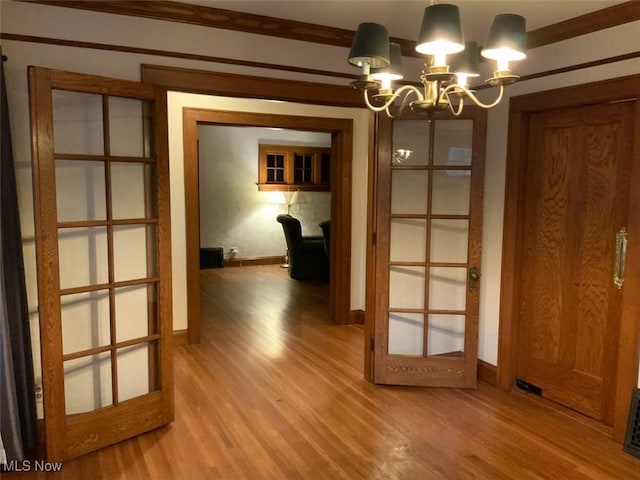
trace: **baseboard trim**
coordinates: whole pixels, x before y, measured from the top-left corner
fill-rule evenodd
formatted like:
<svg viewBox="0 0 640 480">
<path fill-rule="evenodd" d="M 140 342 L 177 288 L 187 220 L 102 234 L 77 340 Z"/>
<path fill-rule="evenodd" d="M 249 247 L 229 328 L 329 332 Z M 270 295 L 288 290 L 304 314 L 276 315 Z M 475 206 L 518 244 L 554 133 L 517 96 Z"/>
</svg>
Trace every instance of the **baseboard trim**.
<svg viewBox="0 0 640 480">
<path fill-rule="evenodd" d="M 349 323 L 352 324 L 364 324 L 365 314 L 364 310 L 351 310 L 349 313 Z"/>
<path fill-rule="evenodd" d="M 267 257 L 260 257 L 240 258 L 230 259 L 224 260 L 224 267 L 235 267 L 250 266 L 267 265 L 271 265 L 284 264 L 286 260 L 285 256 L 269 256 Z"/>
<path fill-rule="evenodd" d="M 481 380 L 494 386 L 497 386 L 497 367 L 482 360 L 478 358 L 477 365 L 478 365 L 477 372 L 477 379 Z"/>
<path fill-rule="evenodd" d="M 175 330 L 173 333 L 173 346 L 182 346 L 187 345 L 189 344 L 188 337 L 188 332 L 187 328 L 182 330 Z"/>
</svg>

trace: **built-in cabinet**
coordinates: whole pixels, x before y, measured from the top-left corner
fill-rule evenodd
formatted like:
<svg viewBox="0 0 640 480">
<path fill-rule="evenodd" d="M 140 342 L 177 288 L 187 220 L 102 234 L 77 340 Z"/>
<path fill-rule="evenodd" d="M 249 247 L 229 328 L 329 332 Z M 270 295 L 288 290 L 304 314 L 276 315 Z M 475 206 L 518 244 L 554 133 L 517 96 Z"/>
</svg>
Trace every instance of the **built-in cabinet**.
<svg viewBox="0 0 640 480">
<path fill-rule="evenodd" d="M 258 169 L 259 173 L 258 186 L 259 191 L 291 190 L 308 191 L 330 191 L 330 163 L 331 149 L 327 148 L 284 145 L 274 145 L 260 144 L 259 149 L 259 164 Z"/>
</svg>

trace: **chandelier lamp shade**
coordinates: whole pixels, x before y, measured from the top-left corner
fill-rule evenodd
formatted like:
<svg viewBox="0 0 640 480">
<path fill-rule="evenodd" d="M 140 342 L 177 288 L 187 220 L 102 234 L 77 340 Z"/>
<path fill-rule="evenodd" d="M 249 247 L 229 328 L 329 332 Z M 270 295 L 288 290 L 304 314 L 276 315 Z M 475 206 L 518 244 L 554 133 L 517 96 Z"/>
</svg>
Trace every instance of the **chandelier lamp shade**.
<svg viewBox="0 0 640 480">
<path fill-rule="evenodd" d="M 422 88 L 407 84 L 394 90 L 392 82 L 402 79 L 400 45 L 389 41 L 387 28 L 377 23 L 360 23 L 352 44 L 348 59 L 349 63 L 361 69 L 360 74 L 351 84 L 354 88 L 363 90 L 366 104 L 371 110 L 393 116 L 390 109 L 398 104 L 397 115 L 408 105 L 416 112 L 430 112 L 449 109 L 455 116 L 462 113 L 466 98 L 482 108 L 491 108 L 501 101 L 505 87 L 520 78 L 510 70 L 510 62 L 526 59 L 526 27 L 524 17 L 514 14 L 498 14 L 493 20 L 487 41 L 482 49 L 474 42 L 464 42 L 462 32 L 458 6 L 446 4 L 432 4 L 425 9 L 419 36 L 415 48 L 417 52 L 427 56 L 420 79 Z M 489 104 L 482 103 L 468 86 L 469 78 L 479 76 L 480 56 L 496 62 L 496 69 L 486 83 L 499 88 L 497 99 Z"/>
</svg>

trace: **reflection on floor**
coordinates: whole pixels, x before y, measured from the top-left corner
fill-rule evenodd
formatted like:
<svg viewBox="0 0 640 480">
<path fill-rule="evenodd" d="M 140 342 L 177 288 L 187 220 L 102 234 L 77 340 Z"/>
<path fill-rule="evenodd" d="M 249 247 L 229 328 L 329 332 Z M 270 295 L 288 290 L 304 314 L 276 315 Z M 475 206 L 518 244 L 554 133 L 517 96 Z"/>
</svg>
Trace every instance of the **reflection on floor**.
<svg viewBox="0 0 640 480">
<path fill-rule="evenodd" d="M 640 479 L 640 460 L 625 453 L 591 422 L 522 393 L 509 393 L 481 383 L 477 390 L 436 389 L 374 386 L 363 380 L 363 326 L 336 326 L 328 320 L 328 286 L 291 280 L 279 266 L 212 269 L 202 272 L 203 342 L 175 349 L 176 420 L 171 425 L 65 464 L 59 478 L 204 479 L 444 479 Z M 34 473 L 2 475 L 8 479 L 41 478 Z"/>
</svg>

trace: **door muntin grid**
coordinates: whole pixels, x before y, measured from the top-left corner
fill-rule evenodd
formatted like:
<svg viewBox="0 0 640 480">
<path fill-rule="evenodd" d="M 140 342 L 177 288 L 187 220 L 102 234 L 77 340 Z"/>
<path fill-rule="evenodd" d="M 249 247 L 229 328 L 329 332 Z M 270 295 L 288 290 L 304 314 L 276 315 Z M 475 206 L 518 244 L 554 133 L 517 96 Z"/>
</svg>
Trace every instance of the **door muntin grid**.
<svg viewBox="0 0 640 480">
<path fill-rule="evenodd" d="M 394 120 L 391 163 L 390 223 L 388 333 L 387 354 L 427 357 L 438 356 L 460 356 L 464 354 L 470 217 L 473 120 L 434 120 L 430 121 Z M 411 151 L 402 158 L 397 152 Z"/>
<path fill-rule="evenodd" d="M 63 364 L 66 414 L 70 415 L 92 411 L 143 395 L 159 388 L 157 372 L 159 330 L 157 291 L 158 280 L 156 162 L 152 118 L 152 104 L 148 101 L 105 95 L 53 90 L 54 146 Z"/>
</svg>

